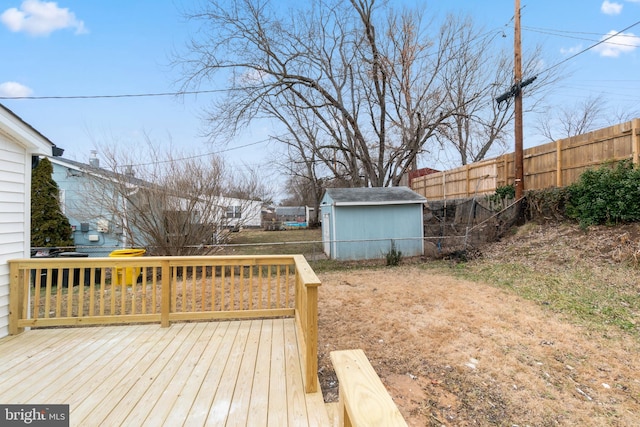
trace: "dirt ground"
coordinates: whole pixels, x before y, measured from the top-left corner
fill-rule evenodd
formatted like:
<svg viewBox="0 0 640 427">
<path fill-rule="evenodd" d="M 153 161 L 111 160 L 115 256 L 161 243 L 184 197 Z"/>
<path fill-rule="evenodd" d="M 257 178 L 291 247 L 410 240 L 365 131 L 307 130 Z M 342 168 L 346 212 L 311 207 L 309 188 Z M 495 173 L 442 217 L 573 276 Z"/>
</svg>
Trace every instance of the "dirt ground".
<svg viewBox="0 0 640 427">
<path fill-rule="evenodd" d="M 640 344 L 636 338 L 615 331 L 599 332 L 572 323 L 542 306 L 487 284 L 475 283 L 436 273 L 419 265 L 409 265 L 357 271 L 319 273 L 322 284 L 319 296 L 319 339 L 320 377 L 326 401 L 337 401 L 337 382 L 329 357 L 331 350 L 362 348 L 410 426 L 578 426 L 640 426 Z"/>
</svg>

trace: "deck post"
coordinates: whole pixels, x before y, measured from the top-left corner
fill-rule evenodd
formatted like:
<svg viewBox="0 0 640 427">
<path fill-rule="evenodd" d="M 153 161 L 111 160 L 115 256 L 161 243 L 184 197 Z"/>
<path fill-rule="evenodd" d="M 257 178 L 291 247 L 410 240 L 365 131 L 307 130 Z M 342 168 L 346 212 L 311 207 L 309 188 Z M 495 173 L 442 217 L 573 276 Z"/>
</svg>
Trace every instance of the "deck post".
<svg viewBox="0 0 640 427">
<path fill-rule="evenodd" d="M 171 305 L 171 274 L 170 261 L 167 259 L 161 261 L 161 327 L 169 327 L 170 325 L 169 317 Z"/>
<path fill-rule="evenodd" d="M 296 315 L 299 319 L 300 325 L 304 339 L 304 357 L 305 361 L 304 384 L 306 393 L 313 393 L 318 391 L 318 362 L 317 358 L 318 350 L 318 308 L 317 304 L 319 280 L 302 254 L 294 256 L 296 268 Z"/>
<path fill-rule="evenodd" d="M 18 327 L 18 323 L 24 311 L 23 303 L 25 295 L 24 288 L 24 271 L 21 271 L 18 267 L 18 263 L 16 262 L 9 261 L 10 271 L 9 309 L 9 335 L 15 335 L 24 332 L 24 327 Z"/>
<path fill-rule="evenodd" d="M 305 318 L 307 334 L 306 353 L 305 357 L 307 361 L 305 376 L 305 391 L 308 393 L 313 393 L 317 391 L 318 375 L 317 377 L 318 365 L 317 355 L 318 353 L 318 310 L 317 303 L 318 287 L 319 283 L 306 284 L 307 303 L 306 301 L 306 314 Z"/>
</svg>

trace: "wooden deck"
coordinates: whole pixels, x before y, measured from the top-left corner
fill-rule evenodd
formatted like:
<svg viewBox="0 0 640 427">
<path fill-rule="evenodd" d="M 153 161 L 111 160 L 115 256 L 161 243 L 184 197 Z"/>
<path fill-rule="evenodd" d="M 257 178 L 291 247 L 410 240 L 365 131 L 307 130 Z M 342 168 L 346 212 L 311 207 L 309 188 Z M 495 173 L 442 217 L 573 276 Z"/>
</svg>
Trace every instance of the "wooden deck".
<svg viewBox="0 0 640 427">
<path fill-rule="evenodd" d="M 302 365 L 294 318 L 280 319 L 189 323 L 174 323 L 167 329 L 156 324 L 78 328 L 39 329 L 0 339 L 0 402 L 7 404 L 29 403 L 38 404 L 69 404 L 71 426 L 107 425 L 152 426 L 330 426 L 321 392 L 304 393 Z"/>
</svg>

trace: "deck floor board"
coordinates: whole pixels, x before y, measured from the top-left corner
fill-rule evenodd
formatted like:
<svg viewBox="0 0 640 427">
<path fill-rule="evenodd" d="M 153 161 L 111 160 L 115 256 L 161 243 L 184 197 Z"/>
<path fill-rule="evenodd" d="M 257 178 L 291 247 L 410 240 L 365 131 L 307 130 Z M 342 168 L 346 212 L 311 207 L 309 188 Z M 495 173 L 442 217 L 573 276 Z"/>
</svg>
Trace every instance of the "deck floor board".
<svg viewBox="0 0 640 427">
<path fill-rule="evenodd" d="M 188 426 L 253 426 L 264 425 L 281 426 L 330 425 L 320 393 L 305 394 L 302 385 L 302 375 L 294 319 L 272 319 L 197 323 L 175 323 L 168 328 L 162 328 L 157 325 L 141 325 L 43 329 L 28 330 L 17 336 L 0 339 L 0 401 L 6 404 L 70 404 L 71 426 L 109 425 Z"/>
</svg>

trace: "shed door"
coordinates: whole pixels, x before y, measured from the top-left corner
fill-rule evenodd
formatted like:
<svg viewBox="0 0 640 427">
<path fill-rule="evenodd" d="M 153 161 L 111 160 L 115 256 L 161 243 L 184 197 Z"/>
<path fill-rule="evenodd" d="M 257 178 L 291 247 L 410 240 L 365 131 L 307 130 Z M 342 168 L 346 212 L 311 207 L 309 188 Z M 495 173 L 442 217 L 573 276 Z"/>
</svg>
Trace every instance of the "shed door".
<svg viewBox="0 0 640 427">
<path fill-rule="evenodd" d="M 331 256 L 330 250 L 331 240 L 331 234 L 330 229 L 331 225 L 330 220 L 330 214 L 324 212 L 323 217 L 322 226 L 323 238 L 324 252 L 327 256 Z"/>
</svg>

